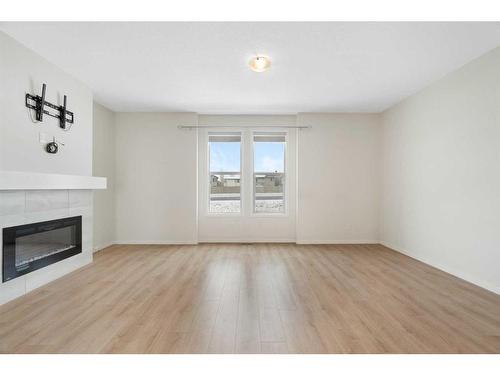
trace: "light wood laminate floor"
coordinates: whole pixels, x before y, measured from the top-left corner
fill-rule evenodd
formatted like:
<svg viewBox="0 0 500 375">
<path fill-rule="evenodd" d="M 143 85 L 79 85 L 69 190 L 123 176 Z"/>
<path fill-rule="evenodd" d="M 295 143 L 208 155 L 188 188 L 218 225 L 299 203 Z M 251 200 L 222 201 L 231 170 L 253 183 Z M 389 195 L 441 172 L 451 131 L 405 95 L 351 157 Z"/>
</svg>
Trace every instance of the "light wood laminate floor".
<svg viewBox="0 0 500 375">
<path fill-rule="evenodd" d="M 0 352 L 9 353 L 491 353 L 500 353 L 500 296 L 487 291 L 379 245 L 209 244 L 194 246 L 148 246 L 140 245 L 114 246 L 97 253 L 92 264 L 85 267 L 0 307 Z"/>
</svg>

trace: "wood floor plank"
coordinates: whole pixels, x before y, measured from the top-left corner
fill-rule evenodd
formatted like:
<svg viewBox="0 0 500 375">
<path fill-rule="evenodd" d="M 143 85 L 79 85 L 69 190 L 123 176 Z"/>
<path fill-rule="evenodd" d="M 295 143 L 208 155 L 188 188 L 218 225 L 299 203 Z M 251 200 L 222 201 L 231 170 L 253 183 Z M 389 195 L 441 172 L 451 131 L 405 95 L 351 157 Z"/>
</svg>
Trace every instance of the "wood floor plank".
<svg viewBox="0 0 500 375">
<path fill-rule="evenodd" d="M 289 353 L 288 348 L 285 342 L 262 342 L 261 345 L 261 354 L 287 354 Z"/>
<path fill-rule="evenodd" d="M 234 353 L 236 348 L 236 334 L 238 319 L 238 314 L 240 290 L 240 280 L 241 264 L 237 257 L 232 256 L 227 265 L 225 273 L 224 285 L 215 323 L 212 332 L 210 343 L 208 349 L 208 353 Z"/>
<path fill-rule="evenodd" d="M 0 307 L 0 353 L 500 353 L 500 296 L 379 245 L 214 244 L 195 245 L 115 245 L 95 254 L 93 263 Z"/>
</svg>

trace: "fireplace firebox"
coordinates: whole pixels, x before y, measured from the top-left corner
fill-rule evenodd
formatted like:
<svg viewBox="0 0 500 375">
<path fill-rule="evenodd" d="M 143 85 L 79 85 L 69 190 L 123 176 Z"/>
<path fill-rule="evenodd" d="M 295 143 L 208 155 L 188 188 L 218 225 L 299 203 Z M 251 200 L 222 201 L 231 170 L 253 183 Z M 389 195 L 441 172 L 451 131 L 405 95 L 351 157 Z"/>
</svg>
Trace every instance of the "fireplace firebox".
<svg viewBox="0 0 500 375">
<path fill-rule="evenodd" d="M 2 283 L 25 274 L 44 267 L 82 252 L 82 216 L 72 217 L 5 228 L 3 230 L 3 264 Z"/>
</svg>

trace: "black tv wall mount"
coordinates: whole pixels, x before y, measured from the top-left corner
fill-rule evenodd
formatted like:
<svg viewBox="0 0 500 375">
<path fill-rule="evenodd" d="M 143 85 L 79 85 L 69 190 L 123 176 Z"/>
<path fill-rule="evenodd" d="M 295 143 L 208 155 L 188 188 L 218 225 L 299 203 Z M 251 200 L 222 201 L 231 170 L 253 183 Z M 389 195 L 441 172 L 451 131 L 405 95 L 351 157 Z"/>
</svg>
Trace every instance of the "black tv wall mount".
<svg viewBox="0 0 500 375">
<path fill-rule="evenodd" d="M 45 100 L 46 85 L 45 82 L 42 86 L 42 96 L 32 95 L 27 93 L 25 97 L 25 103 L 26 107 L 35 110 L 36 116 L 36 121 L 43 122 L 43 114 L 59 119 L 61 128 L 66 130 L 66 124 L 74 124 L 74 116 L 73 112 L 67 110 L 67 97 L 68 96 L 64 95 L 63 104 L 62 106 L 58 106 L 51 103 Z M 46 108 L 50 108 L 52 111 L 45 109 Z"/>
</svg>

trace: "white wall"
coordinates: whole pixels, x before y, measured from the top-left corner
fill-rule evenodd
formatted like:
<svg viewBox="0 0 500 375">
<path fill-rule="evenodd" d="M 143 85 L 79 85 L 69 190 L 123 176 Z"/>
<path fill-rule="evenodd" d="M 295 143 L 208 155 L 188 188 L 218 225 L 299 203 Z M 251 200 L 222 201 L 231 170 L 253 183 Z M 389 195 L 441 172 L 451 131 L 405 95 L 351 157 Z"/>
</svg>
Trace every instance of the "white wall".
<svg viewBox="0 0 500 375">
<path fill-rule="evenodd" d="M 41 57 L 0 31 L 0 170 L 81 175 L 92 175 L 92 94 L 87 87 Z M 80 267 L 92 261 L 92 192 L 88 190 L 17 190 L 15 191 L 0 191 L 0 244 L 2 235 L 2 228 L 72 216 L 82 216 L 82 253 L 0 284 L 0 304 L 24 294 Z M 68 109 L 74 113 L 75 122 L 69 131 L 60 130 L 58 120 L 45 115 L 43 123 L 33 123 L 25 106 L 25 93 L 39 94 L 42 82 L 47 83 L 47 100 L 55 104 L 61 104 L 63 95 L 68 95 Z M 44 149 L 45 144 L 39 142 L 39 133 L 44 133 L 48 141 L 54 136 L 65 144 L 56 155 L 48 154 Z"/>
<path fill-rule="evenodd" d="M 378 230 L 380 187 L 379 159 L 380 149 L 380 116 L 371 114 L 299 114 L 299 124 L 312 125 L 312 129 L 290 132 L 287 146 L 288 200 L 287 215 L 267 217 L 250 215 L 251 207 L 250 191 L 244 192 L 244 216 L 207 216 L 205 199 L 207 186 L 207 143 L 205 130 L 178 130 L 177 124 L 197 124 L 201 126 L 230 125 L 236 127 L 286 125 L 295 124 L 297 116 L 252 116 L 176 114 L 117 113 L 116 118 L 116 240 L 120 243 L 164 243 L 201 242 L 288 242 L 315 243 L 378 242 Z M 250 166 L 243 164 L 244 172 L 250 179 Z M 249 161 L 250 151 L 247 147 L 244 162 Z M 299 180 L 295 178 L 297 160 L 299 165 Z M 299 187 L 298 215 L 296 193 L 297 182 Z M 196 163 L 198 163 L 198 184 L 196 178 Z M 297 137 L 299 150 L 296 154 Z"/>
<path fill-rule="evenodd" d="M 93 107 L 93 171 L 95 175 L 107 178 L 107 189 L 94 191 L 94 207 L 93 211 L 94 221 L 94 236 L 93 249 L 96 251 L 113 244 L 115 240 L 115 169 L 116 165 L 115 160 L 115 113 L 103 106 L 94 102 Z"/>
<path fill-rule="evenodd" d="M 297 121 L 299 125 L 311 125 L 312 129 L 301 130 L 298 134 L 298 181 L 297 243 L 378 243 L 379 202 L 380 194 L 380 175 L 379 164 L 381 127 L 379 114 L 316 114 L 300 113 Z"/>
<path fill-rule="evenodd" d="M 0 34 L 0 169 L 5 170 L 84 175 L 92 175 L 92 93 L 87 87 L 78 81 L 2 32 Z M 68 98 L 68 109 L 74 113 L 75 122 L 69 131 L 63 131 L 59 126 L 59 120 L 45 115 L 42 123 L 33 123 L 25 106 L 25 93 L 41 94 L 41 83 L 47 83 L 46 99 L 55 104 L 61 104 L 64 93 Z M 44 133 L 46 139 L 51 140 L 53 136 L 65 143 L 58 154 L 49 154 L 44 150 L 45 143 L 39 143 L 39 132 Z"/>
<path fill-rule="evenodd" d="M 208 181 L 208 148 L 207 129 L 199 130 L 199 203 L 198 212 L 199 234 L 198 238 L 199 242 L 295 242 L 295 216 L 296 202 L 295 179 L 295 160 L 296 140 L 295 129 L 288 132 L 286 166 L 287 181 L 285 191 L 289 203 L 285 215 L 252 215 L 252 191 L 242 189 L 242 214 L 238 216 L 207 215 L 207 194 L 209 190 Z M 235 130 L 242 131 L 244 140 L 243 145 L 243 153 L 242 168 L 243 178 L 248 181 L 252 181 L 252 171 L 251 160 L 252 156 L 251 145 L 251 126 L 266 126 L 295 125 L 296 116 L 284 116 L 222 115 L 199 115 L 199 126 L 235 126 Z M 217 131 L 213 128 L 209 131 Z M 273 128 L 266 128 L 267 131 Z"/>
<path fill-rule="evenodd" d="M 386 245 L 500 294 L 500 47 L 493 51 L 444 78 L 387 111 L 383 115 L 383 190 L 381 224 L 381 240 Z"/>
<path fill-rule="evenodd" d="M 197 241 L 197 132 L 177 129 L 178 124 L 197 125 L 197 115 L 193 113 L 116 113 L 116 170 L 115 177 L 116 239 L 118 243 L 192 243 Z"/>
</svg>

